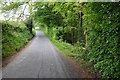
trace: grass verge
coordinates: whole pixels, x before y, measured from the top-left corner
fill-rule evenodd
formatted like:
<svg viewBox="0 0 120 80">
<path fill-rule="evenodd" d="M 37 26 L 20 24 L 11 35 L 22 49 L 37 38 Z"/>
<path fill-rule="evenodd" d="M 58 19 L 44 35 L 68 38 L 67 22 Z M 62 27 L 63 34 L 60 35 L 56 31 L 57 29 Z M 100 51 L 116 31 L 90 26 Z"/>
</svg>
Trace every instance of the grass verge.
<svg viewBox="0 0 120 80">
<path fill-rule="evenodd" d="M 98 78 L 99 77 L 100 78 L 101 77 L 99 72 L 95 69 L 92 63 L 85 59 L 84 54 L 81 50 L 81 47 L 78 47 L 77 45 L 77 47 L 70 44 L 62 41 L 60 40 L 56 40 L 51 38 L 47 35 L 54 45 L 66 56 L 68 56 L 72 58 L 72 60 L 76 61 L 78 64 L 79 62 L 79 64 L 84 70 L 88 72 L 89 75 L 92 75 L 90 76 L 94 78 L 97 77 Z"/>
</svg>

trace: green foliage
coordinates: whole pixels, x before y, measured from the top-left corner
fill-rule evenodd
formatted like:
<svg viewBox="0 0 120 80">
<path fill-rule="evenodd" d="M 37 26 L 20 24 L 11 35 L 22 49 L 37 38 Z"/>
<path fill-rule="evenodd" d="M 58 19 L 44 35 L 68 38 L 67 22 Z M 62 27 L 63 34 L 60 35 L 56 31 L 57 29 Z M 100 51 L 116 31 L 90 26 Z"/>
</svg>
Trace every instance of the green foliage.
<svg viewBox="0 0 120 80">
<path fill-rule="evenodd" d="M 54 32 L 52 33 L 56 34 L 56 36 L 59 36 L 55 39 L 63 39 L 61 40 L 66 41 L 73 44 L 74 43 L 76 43 L 79 37 L 80 37 L 78 32 L 79 30 L 80 29 L 76 29 L 80 27 L 79 22 L 79 3 L 70 3 L 72 2 L 68 3 L 64 2 L 58 3 L 41 3 L 37 2 L 35 5 L 35 11 L 36 9 L 35 14 L 36 20 L 41 22 L 42 23 L 46 24 L 48 28 L 48 33 L 50 33 L 50 31 L 51 27 L 55 27 L 53 28 L 57 29 L 55 33 Z M 76 36 L 73 35 L 78 35 Z M 81 32 L 80 34 L 82 34 Z"/>
<path fill-rule="evenodd" d="M 44 28 L 45 31 L 47 31 L 47 35 L 54 41 L 55 40 L 56 45 L 68 55 L 71 56 L 75 56 L 77 55 L 80 59 L 81 57 L 85 60 L 87 60 L 89 61 L 93 64 L 94 68 L 100 71 L 102 75 L 102 77 L 112 78 L 116 78 L 120 76 L 120 61 L 119 57 L 120 53 L 120 29 L 119 31 L 120 25 L 120 11 L 119 13 L 120 8 L 120 4 L 118 3 L 78 3 L 66 2 L 62 2 L 60 3 L 36 3 L 35 6 L 36 7 L 35 10 L 36 10 L 35 15 L 37 19 L 37 21 L 46 25 Z M 81 19 L 80 18 L 80 12 L 83 12 L 82 21 L 82 27 L 80 24 Z M 53 39 L 53 35 L 55 35 L 55 36 Z M 70 44 L 68 46 L 68 43 L 72 43 Z"/>
<path fill-rule="evenodd" d="M 32 36 L 24 24 L 20 24 L 23 26 L 21 27 L 15 25 L 19 25 L 15 22 L 12 22 L 0 21 L 0 25 L 2 25 L 2 36 L 3 34 L 2 39 L 2 57 L 4 58 L 9 56 L 13 54 L 18 50 L 27 42 L 28 42 L 28 41 Z"/>
<path fill-rule="evenodd" d="M 23 2 L 6 2 L 5 5 L 7 6 L 2 7 L 1 10 L 6 11 L 13 10 L 11 9 L 16 9 L 20 6 L 24 4 Z M 9 3 L 9 5 L 6 5 L 6 3 Z"/>
<path fill-rule="evenodd" d="M 88 31 L 88 46 L 89 50 L 86 56 L 87 56 L 88 59 L 96 65 L 94 67 L 100 70 L 103 77 L 110 77 L 114 78 L 115 77 L 119 77 L 120 75 L 120 61 L 119 57 L 120 51 L 120 43 L 119 45 L 120 37 L 119 33 L 120 19 L 120 14 L 119 12 L 120 8 L 120 4 L 118 3 L 86 3 L 88 4 L 84 4 L 83 9 L 84 17 L 83 15 L 84 22 L 83 20 L 84 27 L 84 31 L 87 27 Z"/>
<path fill-rule="evenodd" d="M 77 53 L 79 52 L 76 50 L 79 50 L 80 47 L 76 47 L 68 43 L 64 42 L 60 40 L 56 40 L 52 38 L 50 38 L 54 45 L 58 47 L 64 54 L 64 55 L 74 57 L 79 57 L 81 55 Z"/>
</svg>

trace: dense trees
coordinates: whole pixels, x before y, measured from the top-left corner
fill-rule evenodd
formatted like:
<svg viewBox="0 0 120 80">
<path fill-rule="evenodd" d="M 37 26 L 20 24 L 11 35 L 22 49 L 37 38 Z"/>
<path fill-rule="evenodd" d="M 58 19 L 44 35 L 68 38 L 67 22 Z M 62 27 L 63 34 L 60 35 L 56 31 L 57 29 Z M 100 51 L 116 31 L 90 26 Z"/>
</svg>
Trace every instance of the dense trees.
<svg viewBox="0 0 120 80">
<path fill-rule="evenodd" d="M 120 65 L 119 55 L 120 51 L 120 46 L 119 42 L 120 40 L 119 36 L 120 32 L 119 33 L 120 19 L 120 11 L 119 13 L 120 8 L 120 4 L 118 3 L 81 3 L 64 2 L 60 2 L 56 3 L 35 3 L 35 15 L 38 21 L 38 22 L 46 24 L 48 29 L 49 36 L 53 37 L 53 33 L 54 34 L 57 36 L 53 38 L 55 39 L 65 41 L 68 43 L 73 44 L 75 47 L 77 42 L 81 47 L 85 47 L 83 51 L 80 47 L 79 54 L 79 55 L 84 56 L 84 59 L 89 61 L 93 63 L 95 69 L 99 70 L 103 77 L 119 77 L 120 75 L 119 71 L 120 69 L 119 67 Z M 82 14 L 83 12 L 83 16 Z"/>
<path fill-rule="evenodd" d="M 79 8 L 79 3 L 69 3 L 65 2 L 67 3 L 61 2 L 63 3 L 38 3 L 34 4 L 36 5 L 35 9 L 37 10 L 35 13 L 35 15 L 37 19 L 38 20 L 42 23 L 45 23 L 48 27 L 49 25 L 48 29 L 52 27 L 53 29 L 53 27 L 57 29 L 59 31 L 56 33 L 56 37 L 63 39 L 63 41 L 66 41 L 73 44 L 74 43 L 78 41 L 78 40 L 83 41 L 84 41 L 84 36 L 82 32 L 81 33 L 81 35 L 79 35 L 80 29 L 81 31 L 80 27 L 81 27 L 80 24 L 80 14 L 79 10 L 78 6 Z M 75 35 L 77 36 L 74 36 Z M 80 37 L 81 36 L 83 37 Z M 82 39 L 79 39 L 80 38 Z"/>
</svg>

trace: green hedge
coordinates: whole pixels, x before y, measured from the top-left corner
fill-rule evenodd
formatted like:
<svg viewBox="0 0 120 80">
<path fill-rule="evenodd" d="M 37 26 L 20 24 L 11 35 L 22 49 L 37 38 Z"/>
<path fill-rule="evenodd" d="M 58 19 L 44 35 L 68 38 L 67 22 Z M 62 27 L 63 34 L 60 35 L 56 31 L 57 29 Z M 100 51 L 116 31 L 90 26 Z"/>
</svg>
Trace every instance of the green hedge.
<svg viewBox="0 0 120 80">
<path fill-rule="evenodd" d="M 119 31 L 120 25 L 120 4 L 118 3 L 85 3 L 82 7 L 83 15 L 84 13 L 83 20 L 83 27 L 85 32 L 87 28 L 88 44 L 88 53 L 84 56 L 88 56 L 87 57 L 90 61 L 94 63 L 94 67 L 98 69 L 101 73 L 103 77 L 120 77 L 120 29 Z"/>
<path fill-rule="evenodd" d="M 4 58 L 9 56 L 13 54 L 22 47 L 25 43 L 29 41 L 30 38 L 31 40 L 32 36 L 29 31 L 26 27 L 26 26 L 23 25 L 25 24 L 19 24 L 15 22 L 10 22 L 0 21 L 0 25 L 2 25 L 2 57 Z"/>
</svg>

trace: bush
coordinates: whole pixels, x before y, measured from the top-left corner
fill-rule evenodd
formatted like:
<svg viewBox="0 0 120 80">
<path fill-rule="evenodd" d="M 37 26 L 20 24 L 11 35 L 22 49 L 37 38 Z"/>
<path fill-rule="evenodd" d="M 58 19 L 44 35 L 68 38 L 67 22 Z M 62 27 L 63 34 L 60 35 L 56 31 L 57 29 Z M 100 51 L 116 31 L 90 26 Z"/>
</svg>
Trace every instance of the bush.
<svg viewBox="0 0 120 80">
<path fill-rule="evenodd" d="M 119 31 L 120 25 L 120 11 L 119 13 L 120 8 L 120 4 L 118 3 L 86 3 L 88 4 L 84 4 L 83 9 L 84 16 L 83 17 L 83 22 L 84 32 L 86 28 L 88 31 L 88 35 L 87 33 L 88 39 L 88 48 L 89 50 L 86 56 L 87 56 L 87 58 L 95 64 L 94 67 L 100 70 L 103 77 L 109 77 L 113 78 L 120 77 L 120 61 L 119 57 L 120 51 L 120 43 L 119 45 L 120 37 L 120 29 Z"/>
<path fill-rule="evenodd" d="M 2 36 L 3 34 L 2 39 L 2 56 L 3 58 L 7 57 L 11 55 L 21 48 L 27 41 L 28 43 L 28 40 L 32 38 L 32 36 L 29 31 L 26 27 L 26 25 L 25 27 L 23 23 L 22 25 L 21 23 L 22 27 L 18 26 L 15 26 L 15 23 L 12 24 L 12 22 L 7 22 L 7 23 L 4 21 L 0 21 L 0 25 L 2 25 Z M 16 25 L 18 25 L 17 22 Z"/>
</svg>

